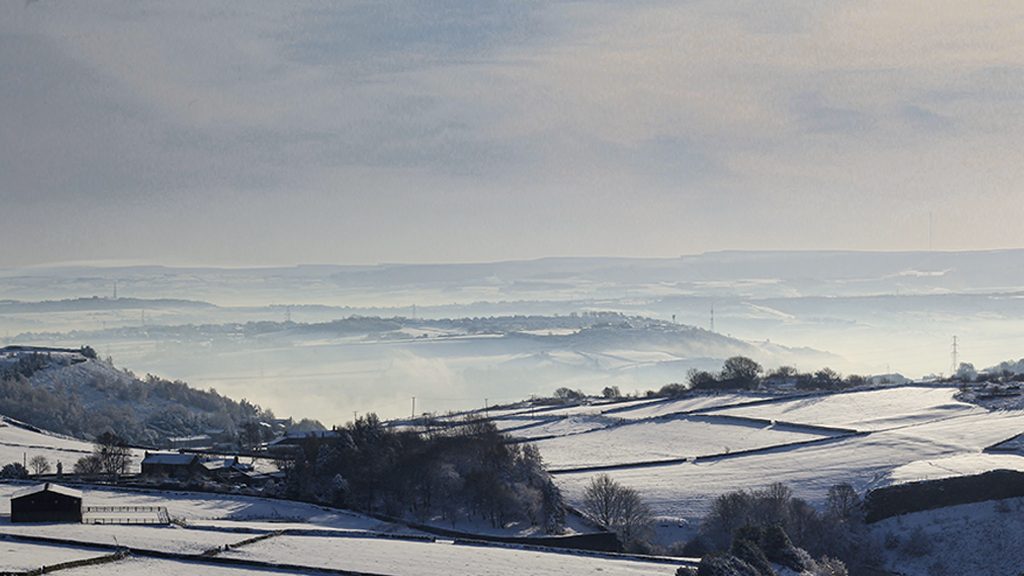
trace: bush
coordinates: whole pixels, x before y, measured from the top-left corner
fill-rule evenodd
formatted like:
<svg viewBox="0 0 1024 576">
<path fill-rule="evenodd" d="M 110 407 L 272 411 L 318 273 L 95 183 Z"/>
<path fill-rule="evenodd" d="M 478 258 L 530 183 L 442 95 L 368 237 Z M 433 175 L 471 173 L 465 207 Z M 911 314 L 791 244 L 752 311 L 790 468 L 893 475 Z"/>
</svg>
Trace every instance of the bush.
<svg viewBox="0 0 1024 576">
<path fill-rule="evenodd" d="M 931 553 L 934 548 L 929 538 L 920 526 L 913 530 L 903 547 L 904 553 L 912 557 L 922 557 Z"/>
<path fill-rule="evenodd" d="M 764 553 L 756 542 L 745 538 L 738 538 L 734 540 L 730 551 L 732 555 L 748 564 L 752 567 L 762 576 L 774 576 L 774 571 Z"/>
<path fill-rule="evenodd" d="M 697 571 L 698 576 L 762 576 L 758 570 L 742 560 L 730 554 L 711 554 L 702 558 Z"/>
<path fill-rule="evenodd" d="M 7 479 L 27 479 L 29 476 L 29 471 L 20 463 L 14 462 L 4 466 L 0 471 L 0 478 Z"/>
</svg>

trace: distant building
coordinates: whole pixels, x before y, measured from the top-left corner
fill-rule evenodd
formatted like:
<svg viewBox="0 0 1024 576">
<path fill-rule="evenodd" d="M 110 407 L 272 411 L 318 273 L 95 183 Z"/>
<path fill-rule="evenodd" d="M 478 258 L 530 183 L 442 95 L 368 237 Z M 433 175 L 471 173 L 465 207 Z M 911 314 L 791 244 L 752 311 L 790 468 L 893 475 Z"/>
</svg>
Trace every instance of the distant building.
<svg viewBox="0 0 1024 576">
<path fill-rule="evenodd" d="M 141 464 L 141 471 L 143 476 L 163 476 L 173 478 L 186 479 L 198 475 L 203 475 L 205 470 L 198 454 L 162 453 L 153 453 L 147 452 Z"/>
<path fill-rule="evenodd" d="M 11 522 L 82 522 L 82 495 L 80 491 L 50 483 L 44 483 L 14 494 L 11 498 Z"/>
</svg>

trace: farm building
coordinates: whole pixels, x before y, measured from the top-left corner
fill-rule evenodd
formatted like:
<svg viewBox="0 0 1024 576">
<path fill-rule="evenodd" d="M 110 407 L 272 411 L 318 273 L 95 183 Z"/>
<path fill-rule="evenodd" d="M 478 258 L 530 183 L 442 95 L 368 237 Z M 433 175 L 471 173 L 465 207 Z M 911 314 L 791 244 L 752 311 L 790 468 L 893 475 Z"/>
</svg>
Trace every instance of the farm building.
<svg viewBox="0 0 1024 576">
<path fill-rule="evenodd" d="M 141 464 L 141 473 L 146 476 L 161 476 L 184 479 L 204 474 L 205 470 L 198 454 L 163 453 L 153 453 L 147 452 Z"/>
<path fill-rule="evenodd" d="M 11 498 L 11 522 L 82 522 L 82 493 L 76 490 L 50 483 L 45 483 L 14 494 Z"/>
</svg>

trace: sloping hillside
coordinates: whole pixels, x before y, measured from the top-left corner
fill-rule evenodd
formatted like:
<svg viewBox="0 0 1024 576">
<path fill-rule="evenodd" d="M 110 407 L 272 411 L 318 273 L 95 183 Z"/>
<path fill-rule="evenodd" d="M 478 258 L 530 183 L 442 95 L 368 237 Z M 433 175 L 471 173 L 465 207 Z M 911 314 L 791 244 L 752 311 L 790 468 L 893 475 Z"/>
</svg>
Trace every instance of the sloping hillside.
<svg viewBox="0 0 1024 576">
<path fill-rule="evenodd" d="M 16 419 L 79 438 L 92 438 L 106 431 L 113 431 L 127 441 L 140 444 L 158 444 L 170 437 L 200 434 L 213 428 L 229 437 L 235 435 L 245 423 L 273 419 L 271 413 L 245 401 L 237 402 L 211 391 L 196 390 L 179 381 L 173 382 L 149 375 L 141 378 L 81 352 L 5 348 L 0 351 L 0 413 Z"/>
</svg>

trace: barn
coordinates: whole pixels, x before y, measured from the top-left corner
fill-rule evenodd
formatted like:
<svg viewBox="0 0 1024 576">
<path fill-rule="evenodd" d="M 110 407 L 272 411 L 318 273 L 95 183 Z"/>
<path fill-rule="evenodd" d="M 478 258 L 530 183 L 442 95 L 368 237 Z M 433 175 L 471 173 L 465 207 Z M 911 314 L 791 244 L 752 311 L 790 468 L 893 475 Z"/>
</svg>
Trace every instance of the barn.
<svg viewBox="0 0 1024 576">
<path fill-rule="evenodd" d="M 14 494 L 11 498 L 11 522 L 82 522 L 82 493 L 76 490 L 50 483 L 44 483 Z"/>
<path fill-rule="evenodd" d="M 141 464 L 141 471 L 144 476 L 162 476 L 172 478 L 186 479 L 203 475 L 205 471 L 200 458 L 197 454 L 165 453 L 153 453 L 147 452 Z"/>
</svg>

